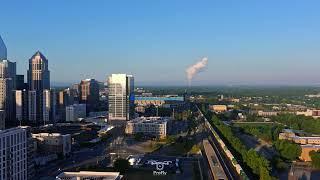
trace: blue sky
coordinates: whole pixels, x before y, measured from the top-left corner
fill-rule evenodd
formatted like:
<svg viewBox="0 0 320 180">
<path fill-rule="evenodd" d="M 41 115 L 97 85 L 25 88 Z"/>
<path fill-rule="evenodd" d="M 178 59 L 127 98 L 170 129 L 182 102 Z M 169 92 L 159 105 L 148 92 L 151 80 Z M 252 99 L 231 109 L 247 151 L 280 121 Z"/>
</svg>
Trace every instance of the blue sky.
<svg viewBox="0 0 320 180">
<path fill-rule="evenodd" d="M 280 0 L 259 1 L 255 0 L 238 1 L 222 1 L 210 0 L 206 1 L 142 0 L 130 1 L 87 0 L 23 1 L 12 0 L 8 1 L 0 0 L 1 12 L 0 16 L 1 24 L 0 33 L 8 47 L 8 59 L 17 62 L 18 73 L 26 74 L 28 59 L 39 49 L 48 59 L 51 72 L 51 82 L 77 82 L 85 78 L 95 78 L 103 82 L 109 74 L 121 72 L 135 75 L 137 84 L 186 85 L 185 69 L 206 55 L 209 59 L 209 64 L 206 70 L 195 78 L 193 84 L 200 85 L 243 84 L 320 84 L 320 42 L 320 1 Z"/>
</svg>

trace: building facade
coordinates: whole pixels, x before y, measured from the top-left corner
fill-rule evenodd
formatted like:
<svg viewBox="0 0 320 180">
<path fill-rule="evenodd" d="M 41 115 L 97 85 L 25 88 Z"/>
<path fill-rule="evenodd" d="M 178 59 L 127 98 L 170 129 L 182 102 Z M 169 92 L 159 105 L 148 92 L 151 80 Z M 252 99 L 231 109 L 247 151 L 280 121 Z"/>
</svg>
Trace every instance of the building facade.
<svg viewBox="0 0 320 180">
<path fill-rule="evenodd" d="M 87 111 L 89 112 L 94 111 L 97 107 L 98 102 L 99 104 L 99 86 L 98 82 L 94 79 L 84 79 L 86 80 L 82 80 L 79 86 L 80 102 L 82 104 L 86 104 L 87 106 Z"/>
<path fill-rule="evenodd" d="M 24 90 L 17 90 L 14 92 L 15 106 L 15 116 L 16 120 L 20 122 L 29 120 L 28 119 L 28 92 L 25 88 Z"/>
<path fill-rule="evenodd" d="M 133 134 L 142 133 L 149 136 L 160 138 L 164 138 L 168 135 L 167 134 L 169 126 L 168 124 L 170 120 L 170 118 L 162 117 L 141 117 L 137 118 L 127 122 L 125 131 L 127 135 L 128 134 Z"/>
<path fill-rule="evenodd" d="M 132 75 L 120 74 L 112 74 L 108 79 L 108 83 L 109 93 L 108 97 L 109 107 L 109 120 L 122 120 L 126 121 L 131 120 L 134 116 L 134 78 Z"/>
<path fill-rule="evenodd" d="M 66 108 L 67 106 L 75 104 L 75 90 L 71 89 L 72 88 L 68 88 L 61 91 L 59 91 L 58 98 L 58 110 L 59 120 L 62 122 L 66 121 Z"/>
<path fill-rule="evenodd" d="M 4 110 L 6 114 L 6 121 L 12 120 L 13 112 L 13 83 L 11 78 L 0 78 L 0 110 Z"/>
<path fill-rule="evenodd" d="M 119 172 L 101 172 L 85 171 L 82 171 L 78 172 L 64 172 L 60 174 L 55 178 L 58 180 L 84 180 L 88 179 L 93 180 L 118 180 L 122 179 L 122 177 Z"/>
<path fill-rule="evenodd" d="M 7 49 L 4 42 L 3 41 L 0 35 L 0 60 L 8 59 L 7 58 Z"/>
<path fill-rule="evenodd" d="M 210 110 L 218 113 L 226 112 L 227 110 L 227 106 L 225 105 L 210 105 L 209 108 Z"/>
<path fill-rule="evenodd" d="M 26 130 L 22 128 L 18 127 L 0 131 L 0 173 L 1 177 L 0 179 L 7 180 L 16 180 L 18 179 L 23 180 L 27 180 L 28 176 L 27 171 L 27 145 Z"/>
<path fill-rule="evenodd" d="M 37 104 L 37 92 L 35 91 L 28 91 L 28 121 L 34 123 L 34 124 L 37 123 L 37 106 L 39 106 L 39 104 Z"/>
<path fill-rule="evenodd" d="M 1 60 L 0 63 L 0 78 L 8 78 L 12 79 L 12 85 L 13 89 L 16 89 L 16 62 L 12 62 L 8 60 Z"/>
<path fill-rule="evenodd" d="M 32 135 L 31 131 L 32 131 L 31 127 L 27 126 L 20 126 L 21 128 L 26 130 L 27 146 L 27 169 L 28 179 L 33 179 L 35 175 L 35 159 L 37 147 L 36 142 L 32 137 Z"/>
<path fill-rule="evenodd" d="M 296 115 L 300 115 L 316 118 L 320 118 L 320 110 L 312 109 L 307 109 L 307 111 L 300 111 L 296 112 Z"/>
<path fill-rule="evenodd" d="M 13 91 L 15 90 L 16 68 L 16 64 L 15 62 L 11 62 L 7 60 L 1 60 L 0 63 L 0 110 L 4 110 L 6 114 L 6 121 L 11 121 L 14 114 L 14 106 Z"/>
<path fill-rule="evenodd" d="M 38 134 L 32 134 L 32 136 L 37 142 L 38 146 L 38 150 L 39 150 L 44 153 L 50 153 L 61 154 L 65 156 L 69 154 L 71 151 L 71 135 L 69 134 L 63 135 L 59 133 L 40 133 Z"/>
<path fill-rule="evenodd" d="M 268 117 L 277 116 L 279 113 L 275 111 L 261 111 L 261 110 L 257 112 L 257 115 L 263 117 Z"/>
<path fill-rule="evenodd" d="M 0 110 L 0 130 L 4 130 L 5 128 L 5 111 L 4 110 Z"/>
<path fill-rule="evenodd" d="M 56 122 L 56 94 L 54 89 L 49 90 L 47 89 L 43 91 L 43 109 L 42 114 L 43 112 L 43 116 L 42 118 L 45 123 L 52 122 Z"/>
<path fill-rule="evenodd" d="M 29 112 L 33 112 L 35 110 L 35 119 L 33 116 L 32 120 L 34 123 L 38 123 L 46 121 L 43 110 L 45 109 L 44 106 L 44 90 L 49 90 L 50 88 L 50 72 L 48 68 L 48 61 L 44 55 L 40 52 L 38 50 L 29 60 L 29 68 L 27 73 L 28 75 L 28 87 L 30 91 L 33 91 L 33 96 L 35 92 L 35 101 L 28 102 L 31 103 L 35 103 L 35 105 L 33 104 L 28 108 L 33 108 L 35 107 L 36 109 L 29 109 Z"/>
<path fill-rule="evenodd" d="M 21 90 L 28 89 L 27 86 L 27 85 L 24 80 L 24 75 L 16 75 L 16 90 Z"/>
<path fill-rule="evenodd" d="M 83 118 L 86 118 L 86 104 L 72 104 L 74 105 L 67 106 L 66 109 L 66 122 L 76 122 Z"/>
<path fill-rule="evenodd" d="M 282 140 L 287 140 L 295 142 L 296 144 L 305 145 L 320 145 L 320 136 L 302 136 L 295 134 L 297 133 L 290 129 L 284 129 L 279 135 L 279 139 Z"/>
</svg>

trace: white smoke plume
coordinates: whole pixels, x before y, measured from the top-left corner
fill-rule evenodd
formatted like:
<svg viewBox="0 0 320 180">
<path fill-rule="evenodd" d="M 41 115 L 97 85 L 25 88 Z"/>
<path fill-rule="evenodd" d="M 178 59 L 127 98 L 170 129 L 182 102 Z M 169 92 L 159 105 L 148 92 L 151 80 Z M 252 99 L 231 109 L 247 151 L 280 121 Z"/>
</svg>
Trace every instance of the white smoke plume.
<svg viewBox="0 0 320 180">
<path fill-rule="evenodd" d="M 198 62 L 193 65 L 192 65 L 186 69 L 187 76 L 188 82 L 189 87 L 191 84 L 191 82 L 195 75 L 197 74 L 207 66 L 208 62 L 208 58 L 206 57 L 203 58 Z"/>
</svg>

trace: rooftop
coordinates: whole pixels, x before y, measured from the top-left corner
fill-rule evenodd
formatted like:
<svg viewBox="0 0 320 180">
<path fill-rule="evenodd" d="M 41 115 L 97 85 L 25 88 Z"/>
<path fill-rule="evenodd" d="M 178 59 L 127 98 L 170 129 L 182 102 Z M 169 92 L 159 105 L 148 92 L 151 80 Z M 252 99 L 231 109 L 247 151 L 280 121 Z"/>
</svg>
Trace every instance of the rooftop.
<svg viewBox="0 0 320 180">
<path fill-rule="evenodd" d="M 172 118 L 168 117 L 139 117 L 135 119 L 134 119 L 128 122 L 135 123 L 157 123 L 159 124 L 164 123 L 170 120 Z"/>
<path fill-rule="evenodd" d="M 113 180 L 120 179 L 120 173 L 118 172 L 101 172 L 85 171 L 81 171 L 79 172 L 64 172 L 57 176 L 56 179 L 69 179 L 73 177 L 88 178 L 93 179 L 100 178 L 98 179 L 109 180 Z"/>
</svg>

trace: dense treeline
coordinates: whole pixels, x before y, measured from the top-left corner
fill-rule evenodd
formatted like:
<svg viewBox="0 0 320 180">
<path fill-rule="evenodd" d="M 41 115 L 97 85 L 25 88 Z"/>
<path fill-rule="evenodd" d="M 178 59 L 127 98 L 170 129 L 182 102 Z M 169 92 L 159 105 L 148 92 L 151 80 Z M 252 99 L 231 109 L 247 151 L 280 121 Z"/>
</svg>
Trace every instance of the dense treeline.
<svg viewBox="0 0 320 180">
<path fill-rule="evenodd" d="M 320 169 L 320 151 L 311 151 L 309 154 L 312 160 L 312 166 L 315 168 Z"/>
<path fill-rule="evenodd" d="M 298 116 L 293 114 L 283 114 L 276 116 L 272 117 L 272 120 L 276 122 L 278 122 L 284 124 L 293 129 L 300 130 L 302 130 L 308 133 L 319 134 L 320 134 L 320 121 L 311 117 L 302 116 Z"/>
<path fill-rule="evenodd" d="M 245 96 L 261 96 L 284 97 L 302 97 L 307 94 L 316 94 L 320 91 L 320 87 L 303 87 L 285 86 L 279 87 L 273 86 L 234 86 L 230 87 L 226 86 L 195 86 L 189 87 L 183 86 L 177 87 L 179 86 L 166 86 L 168 87 L 162 86 L 163 87 L 156 86 L 152 87 L 145 86 L 144 89 L 158 95 L 177 94 L 183 94 L 187 91 L 190 94 L 195 95 L 199 94 L 207 96 L 215 96 L 221 94 L 228 96 L 238 97 Z"/>
<path fill-rule="evenodd" d="M 281 131 L 282 131 L 283 127 L 284 126 L 278 125 L 241 125 L 237 125 L 246 133 L 252 135 L 263 140 L 268 142 L 272 142 L 278 140 L 278 136 Z"/>
<path fill-rule="evenodd" d="M 302 150 L 300 146 L 299 145 L 289 141 L 285 140 L 279 140 L 274 143 L 274 146 L 279 153 L 282 158 L 289 160 L 294 160 L 298 159 L 301 154 Z"/>
<path fill-rule="evenodd" d="M 253 125 L 240 125 L 241 128 L 245 133 L 250 134 L 256 137 L 264 140 L 273 143 L 273 147 L 276 149 L 280 156 L 283 160 L 296 160 L 301 154 L 301 148 L 299 145 L 289 141 L 285 140 L 279 140 L 278 137 L 279 133 L 281 132 L 284 127 L 281 125 L 257 125 L 259 126 Z"/>
<path fill-rule="evenodd" d="M 258 154 L 255 150 L 251 149 L 248 150 L 244 144 L 242 143 L 240 139 L 235 136 L 231 128 L 232 127 L 227 126 L 220 121 L 215 115 L 212 115 L 210 123 L 214 126 L 215 126 L 236 152 L 240 154 L 242 158 L 242 161 L 251 169 L 253 173 L 259 176 L 261 180 L 268 180 L 272 179 L 271 175 L 269 173 L 271 169 L 270 166 L 269 161 L 262 156 Z"/>
</svg>

